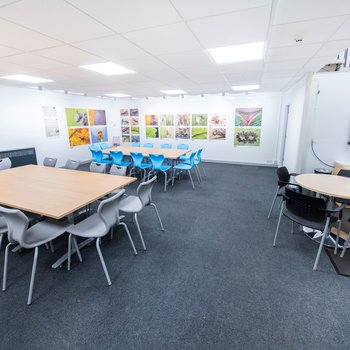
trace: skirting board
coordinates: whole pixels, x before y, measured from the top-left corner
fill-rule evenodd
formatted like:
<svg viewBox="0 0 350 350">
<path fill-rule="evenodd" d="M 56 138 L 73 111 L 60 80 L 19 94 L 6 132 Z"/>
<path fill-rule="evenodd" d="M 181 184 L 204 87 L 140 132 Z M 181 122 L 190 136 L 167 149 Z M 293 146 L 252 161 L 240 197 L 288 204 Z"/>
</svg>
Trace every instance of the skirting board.
<svg viewBox="0 0 350 350">
<path fill-rule="evenodd" d="M 274 164 L 253 163 L 249 162 L 241 162 L 231 161 L 219 160 L 215 160 L 203 159 L 203 162 L 206 163 L 206 162 L 211 163 L 227 164 L 244 165 L 260 166 L 267 167 L 273 167 L 277 168 L 278 166 Z"/>
</svg>

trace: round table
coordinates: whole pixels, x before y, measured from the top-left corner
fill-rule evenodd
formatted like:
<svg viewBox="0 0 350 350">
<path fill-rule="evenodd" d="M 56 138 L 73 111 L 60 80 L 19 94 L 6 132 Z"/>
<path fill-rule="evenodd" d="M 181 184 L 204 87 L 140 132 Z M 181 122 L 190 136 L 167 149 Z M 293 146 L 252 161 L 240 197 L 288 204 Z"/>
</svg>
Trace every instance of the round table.
<svg viewBox="0 0 350 350">
<path fill-rule="evenodd" d="M 332 201 L 335 197 L 339 198 L 350 199 L 350 178 L 345 177 L 341 176 L 321 174 L 302 174 L 295 177 L 295 182 L 302 187 L 312 191 L 318 193 L 331 197 Z M 305 234 L 310 238 L 318 243 L 319 243 L 322 237 L 322 232 L 309 229 L 304 230 Z M 335 240 L 329 235 L 325 240 L 324 245 L 334 248 Z"/>
</svg>

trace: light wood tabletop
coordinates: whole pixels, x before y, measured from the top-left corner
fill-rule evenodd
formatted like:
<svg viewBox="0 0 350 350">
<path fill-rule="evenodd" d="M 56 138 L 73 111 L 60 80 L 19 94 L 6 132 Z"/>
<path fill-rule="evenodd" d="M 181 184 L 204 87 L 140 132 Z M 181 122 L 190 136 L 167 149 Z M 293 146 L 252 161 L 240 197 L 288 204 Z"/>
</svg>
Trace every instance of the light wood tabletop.
<svg viewBox="0 0 350 350">
<path fill-rule="evenodd" d="M 151 154 L 162 154 L 168 159 L 177 159 L 188 152 L 190 152 L 190 150 L 184 150 L 173 148 L 175 149 L 155 148 L 136 147 L 128 146 L 119 146 L 117 147 L 112 147 L 103 151 L 104 153 L 109 154 L 110 151 L 117 151 L 115 152 L 122 151 L 125 155 L 129 156 L 131 151 L 132 152 L 139 153 L 141 152 L 145 157 L 147 157 Z"/>
<path fill-rule="evenodd" d="M 333 197 L 337 197 L 346 199 L 350 199 L 350 178 L 345 177 L 341 176 L 320 174 L 302 174 L 295 177 L 296 183 L 303 187 L 312 191 Z"/>
<path fill-rule="evenodd" d="M 135 181 L 137 178 L 104 174 L 93 173 L 81 171 L 47 167 L 32 165 L 29 165 L 0 171 L 0 205 L 3 205 L 24 210 L 56 219 L 60 219 L 89 204 L 117 189 L 121 188 Z"/>
</svg>

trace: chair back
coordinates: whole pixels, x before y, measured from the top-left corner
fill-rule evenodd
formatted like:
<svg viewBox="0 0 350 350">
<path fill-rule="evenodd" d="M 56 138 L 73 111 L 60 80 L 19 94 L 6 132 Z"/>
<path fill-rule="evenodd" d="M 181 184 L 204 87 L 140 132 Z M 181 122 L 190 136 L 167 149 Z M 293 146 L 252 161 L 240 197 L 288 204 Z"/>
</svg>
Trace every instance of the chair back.
<svg viewBox="0 0 350 350">
<path fill-rule="evenodd" d="M 113 164 L 110 169 L 110 174 L 113 175 L 126 176 L 127 169 L 128 168 L 124 166 L 120 166 Z"/>
<path fill-rule="evenodd" d="M 285 186 L 287 184 L 284 184 L 290 182 L 290 175 L 288 170 L 284 165 L 283 167 L 279 167 L 276 171 L 278 179 L 278 185 L 281 187 Z"/>
<path fill-rule="evenodd" d="M 140 145 L 140 142 L 132 142 L 131 145 L 133 147 L 140 147 L 141 143 Z"/>
<path fill-rule="evenodd" d="M 161 146 L 161 148 L 166 149 L 171 149 L 172 147 L 172 145 L 168 143 L 162 143 Z"/>
<path fill-rule="evenodd" d="M 92 151 L 93 157 L 93 161 L 98 163 L 102 163 L 103 161 L 104 153 L 100 150 L 96 151 Z"/>
<path fill-rule="evenodd" d="M 114 164 L 119 165 L 120 165 L 123 159 L 124 154 L 123 153 L 122 151 L 110 151 L 110 157 L 111 157 Z"/>
<path fill-rule="evenodd" d="M 189 148 L 189 145 L 187 144 L 178 144 L 177 147 L 177 149 L 186 150 L 190 149 Z"/>
<path fill-rule="evenodd" d="M 143 146 L 145 148 L 153 148 L 154 146 L 154 144 L 152 143 L 144 143 Z"/>
<path fill-rule="evenodd" d="M 157 179 L 157 176 L 154 176 L 154 177 L 147 181 L 140 183 L 140 184 L 137 189 L 137 194 L 139 197 L 141 201 L 143 208 L 151 203 L 152 203 L 152 198 L 151 196 L 153 187 Z"/>
<path fill-rule="evenodd" d="M 204 148 L 202 148 L 198 150 L 197 153 L 197 158 L 199 162 L 202 162 L 202 157 L 201 157 L 203 149 Z"/>
<path fill-rule="evenodd" d="M 0 170 L 3 170 L 11 168 L 12 164 L 11 160 L 9 159 L 11 158 L 3 158 L 1 159 L 0 160 Z"/>
<path fill-rule="evenodd" d="M 192 167 L 195 165 L 194 162 L 195 157 L 197 152 L 192 152 L 189 158 L 189 162 Z"/>
<path fill-rule="evenodd" d="M 101 163 L 91 162 L 90 165 L 90 172 L 99 173 L 106 173 L 106 164 Z"/>
<path fill-rule="evenodd" d="M 125 189 L 123 189 L 113 196 L 108 198 L 109 199 L 102 200 L 97 209 L 97 213 L 100 218 L 106 226 L 106 230 L 104 234 L 108 233 L 111 227 L 117 224 L 119 224 L 120 221 L 119 216 L 119 210 L 120 202 L 122 199 L 124 192 L 125 194 Z"/>
<path fill-rule="evenodd" d="M 154 170 L 161 170 L 161 167 L 164 161 L 165 157 L 165 156 L 161 154 L 155 155 L 157 154 L 150 154 L 149 157 L 152 163 L 153 169 Z"/>
<path fill-rule="evenodd" d="M 45 157 L 43 163 L 44 166 L 49 167 L 55 167 L 57 162 L 57 158 L 53 158 Z"/>
<path fill-rule="evenodd" d="M 109 148 L 110 147 L 108 142 L 103 142 L 99 144 L 101 150 L 104 150 Z"/>
<path fill-rule="evenodd" d="M 322 222 L 325 218 L 326 214 L 324 210 L 326 209 L 326 203 L 323 198 L 319 198 L 312 196 L 307 195 L 291 189 L 285 186 L 285 194 L 288 199 L 286 199 L 286 207 L 289 211 L 295 215 L 304 219 L 309 220 L 315 222 Z"/>
<path fill-rule="evenodd" d="M 341 169 L 338 173 L 337 175 L 340 176 L 346 177 L 350 177 L 350 170 L 346 169 Z"/>
<path fill-rule="evenodd" d="M 132 158 L 133 162 L 133 166 L 136 167 L 141 167 L 142 162 L 143 158 L 144 158 L 142 153 L 140 153 L 130 152 L 130 154 Z"/>
<path fill-rule="evenodd" d="M 26 244 L 23 240 L 24 235 L 28 227 L 29 221 L 24 213 L 17 209 L 11 209 L 0 206 L 0 213 L 5 220 L 7 225 L 8 233 L 8 238 L 9 242 L 13 244 L 18 242 L 22 247 L 27 248 Z"/>
<path fill-rule="evenodd" d="M 77 170 L 79 168 L 80 164 L 80 162 L 79 161 L 71 160 L 67 160 L 65 166 L 62 168 L 73 170 Z"/>
<path fill-rule="evenodd" d="M 91 144 L 93 145 L 88 145 L 89 148 L 91 152 L 94 151 L 98 151 L 100 150 L 100 146 L 97 144 Z"/>
</svg>

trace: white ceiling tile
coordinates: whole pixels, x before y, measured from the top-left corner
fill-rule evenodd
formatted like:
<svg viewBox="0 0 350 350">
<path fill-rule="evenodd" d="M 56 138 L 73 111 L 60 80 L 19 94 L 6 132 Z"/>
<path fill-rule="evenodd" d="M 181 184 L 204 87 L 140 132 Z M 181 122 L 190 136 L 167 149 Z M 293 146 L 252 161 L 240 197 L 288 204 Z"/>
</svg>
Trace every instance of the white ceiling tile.
<svg viewBox="0 0 350 350">
<path fill-rule="evenodd" d="M 317 56 L 319 57 L 326 56 L 333 56 L 334 58 L 339 54 L 343 52 L 346 48 L 350 47 L 350 39 L 347 40 L 331 41 L 330 41 L 324 44 L 324 46 L 317 52 Z"/>
<path fill-rule="evenodd" d="M 262 78 L 262 80 L 267 80 L 278 79 L 289 80 L 293 78 L 297 72 L 297 70 L 284 70 L 282 71 L 274 71 L 264 72 Z"/>
<path fill-rule="evenodd" d="M 163 54 L 194 50 L 198 50 L 201 48 L 191 32 L 184 23 L 178 23 L 165 26 L 152 28 L 140 31 L 131 32 L 124 35 L 125 37 L 154 55 L 159 55 Z"/>
<path fill-rule="evenodd" d="M 278 24 L 285 23 L 301 21 L 312 19 L 329 17 L 347 14 L 350 14 L 350 1 L 346 0 L 335 0 L 331 1 L 327 0 L 291 0 L 282 0 L 278 1 L 276 6 L 274 20 L 274 24 Z"/>
<path fill-rule="evenodd" d="M 32 73 L 36 71 L 36 69 L 7 62 L 0 60 L 0 74 L 3 75 L 21 74 L 25 74 Z"/>
<path fill-rule="evenodd" d="M 37 56 L 33 54 L 25 53 L 26 54 L 22 54 L 8 57 L 2 59 L 5 61 L 16 64 L 30 67 L 42 70 L 58 69 L 66 66 L 65 64 L 49 59 L 43 57 Z"/>
<path fill-rule="evenodd" d="M 174 70 L 169 68 L 168 70 L 160 71 L 156 71 L 152 72 L 150 71 L 144 74 L 146 76 L 152 79 L 162 81 L 178 79 L 184 78 L 182 77 L 184 76 L 180 74 Z"/>
<path fill-rule="evenodd" d="M 267 72 L 270 71 L 277 71 L 290 70 L 292 69 L 297 70 L 304 66 L 308 60 L 307 58 L 303 58 L 305 59 L 289 60 L 287 61 L 265 62 L 264 70 Z"/>
<path fill-rule="evenodd" d="M 4 20 L 0 18 L 0 33 L 2 33 L 0 36 L 0 44 L 18 49 L 20 50 L 27 51 L 39 49 L 60 45 L 61 42 L 50 38 L 44 35 L 22 27 Z"/>
<path fill-rule="evenodd" d="M 17 54 L 22 53 L 22 51 L 12 48 L 1 45 L 0 46 L 0 57 L 4 57 L 13 55 Z"/>
<path fill-rule="evenodd" d="M 74 46 L 96 55 L 104 58 L 107 60 L 118 62 L 124 60 L 143 57 L 147 56 L 147 53 L 129 41 L 125 39 L 119 35 L 115 35 L 106 37 L 75 43 L 74 42 Z"/>
<path fill-rule="evenodd" d="M 120 33 L 156 26 L 163 25 L 180 21 L 181 19 L 175 10 L 171 5 L 169 1 L 159 0 L 127 0 L 129 1 L 121 0 L 67 0 L 69 2 L 111 28 Z"/>
<path fill-rule="evenodd" d="M 322 67 L 331 62 L 334 61 L 334 56 L 332 57 L 318 57 L 310 59 L 302 68 L 301 71 L 304 72 L 315 72 L 319 71 Z"/>
<path fill-rule="evenodd" d="M 0 8 L 0 17 L 21 25 L 33 30 L 44 33 L 51 37 L 68 43 L 76 41 L 81 41 L 108 35 L 113 33 L 112 31 L 83 13 L 73 7 L 64 1 L 54 0 L 39 0 L 31 1 L 19 1 L 10 6 Z"/>
<path fill-rule="evenodd" d="M 100 58 L 88 53 L 74 47 L 67 45 L 36 51 L 35 54 L 36 55 L 52 59 L 71 65 L 80 66 L 80 65 L 89 64 L 99 63 L 103 60 Z"/>
<path fill-rule="evenodd" d="M 335 40 L 350 39 L 350 18 L 343 23 L 343 24 L 334 34 L 331 38 L 331 40 Z"/>
<path fill-rule="evenodd" d="M 257 61 L 241 62 L 237 63 L 229 64 L 218 65 L 217 67 L 219 72 L 230 74 L 246 72 L 261 72 L 263 68 L 263 61 L 261 60 L 255 60 Z"/>
<path fill-rule="evenodd" d="M 285 61 L 303 59 L 309 58 L 315 54 L 319 50 L 322 45 L 321 42 L 317 44 L 310 44 L 306 45 L 300 44 L 296 44 L 292 46 L 277 48 L 268 48 L 266 55 L 265 60 L 269 62 L 278 61 Z"/>
<path fill-rule="evenodd" d="M 151 71 L 161 71 L 168 70 L 169 66 L 165 64 L 158 59 L 150 55 L 147 56 L 142 58 L 134 59 L 118 62 L 120 64 L 124 66 L 137 72 L 141 72 L 145 73 Z"/>
<path fill-rule="evenodd" d="M 254 42 L 265 41 L 270 17 L 270 6 L 266 6 L 212 17 L 189 21 L 188 24 L 191 29 L 205 48 L 211 48 L 227 46 Z"/>
<path fill-rule="evenodd" d="M 269 43 L 269 48 L 277 47 L 290 46 L 296 44 L 295 39 L 295 35 L 300 35 L 303 39 L 302 43 L 307 44 L 327 41 L 332 33 L 334 33 L 339 26 L 344 22 L 346 16 L 339 16 L 335 17 L 313 20 L 286 24 L 280 25 L 276 25 L 272 27 L 271 35 Z"/>
<path fill-rule="evenodd" d="M 214 64 L 208 56 L 203 50 L 199 50 L 195 51 L 188 51 L 170 54 L 156 56 L 161 60 L 170 66 L 176 69 L 179 68 L 197 67 L 202 66 L 213 66 Z"/>
<path fill-rule="evenodd" d="M 207 0 L 172 0 L 172 2 L 178 11 L 185 20 L 216 15 L 222 14 L 227 12 L 231 12 L 243 10 L 266 5 L 271 5 L 271 0 Z"/>
</svg>

